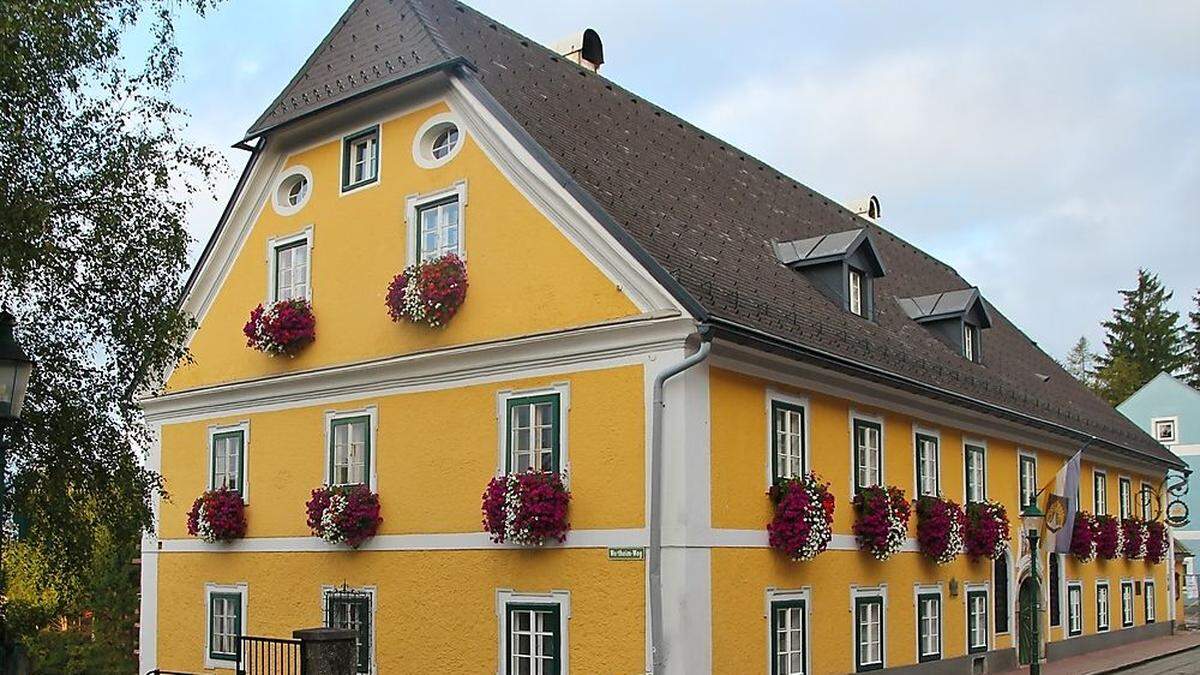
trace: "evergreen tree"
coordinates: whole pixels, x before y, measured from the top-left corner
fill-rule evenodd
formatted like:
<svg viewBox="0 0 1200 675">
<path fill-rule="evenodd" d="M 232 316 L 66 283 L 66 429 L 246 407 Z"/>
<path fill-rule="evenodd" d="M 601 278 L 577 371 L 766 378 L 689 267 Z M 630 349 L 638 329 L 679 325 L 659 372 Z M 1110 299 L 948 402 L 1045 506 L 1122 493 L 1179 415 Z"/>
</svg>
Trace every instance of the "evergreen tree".
<svg viewBox="0 0 1200 675">
<path fill-rule="evenodd" d="M 1139 268 L 1136 288 L 1119 291 L 1124 300 L 1122 306 L 1114 309 L 1112 318 L 1102 324 L 1106 330 L 1104 341 L 1105 353 L 1096 358 L 1097 376 L 1101 382 L 1099 388 L 1114 406 L 1160 372 L 1174 373 L 1184 365 L 1183 339 L 1179 313 L 1168 309 L 1167 305 L 1173 296 L 1172 292 L 1164 288 L 1157 276 Z"/>
<path fill-rule="evenodd" d="M 1200 388 L 1200 289 L 1198 289 L 1193 299 L 1195 307 L 1188 313 L 1189 325 L 1185 331 L 1183 358 L 1185 362 L 1184 369 L 1184 377 L 1188 384 L 1193 387 Z"/>
<path fill-rule="evenodd" d="M 1093 369 L 1095 358 L 1095 354 L 1091 351 L 1090 344 L 1086 337 L 1081 336 L 1067 355 L 1066 360 L 1063 366 L 1065 370 L 1078 380 L 1088 386 L 1092 386 L 1095 376 Z"/>
</svg>

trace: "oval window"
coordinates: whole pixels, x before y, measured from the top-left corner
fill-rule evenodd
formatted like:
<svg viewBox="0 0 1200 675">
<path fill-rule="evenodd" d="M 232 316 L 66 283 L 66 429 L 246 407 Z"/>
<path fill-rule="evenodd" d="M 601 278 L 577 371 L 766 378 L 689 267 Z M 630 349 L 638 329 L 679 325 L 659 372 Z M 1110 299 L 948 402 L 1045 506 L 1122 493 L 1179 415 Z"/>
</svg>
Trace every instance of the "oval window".
<svg viewBox="0 0 1200 675">
<path fill-rule="evenodd" d="M 449 125 L 438 133 L 433 143 L 432 150 L 432 154 L 435 159 L 441 159 L 446 157 L 452 152 L 458 141 L 458 128 L 453 125 Z"/>
<path fill-rule="evenodd" d="M 413 140 L 413 150 L 414 160 L 419 166 L 429 169 L 439 167 L 452 159 L 461 150 L 465 136 L 457 121 L 448 112 L 433 117 L 426 121 L 418 131 Z"/>
<path fill-rule="evenodd" d="M 273 205 L 277 213 L 281 215 L 290 215 L 301 209 L 306 203 L 311 191 L 311 173 L 304 167 L 293 167 L 285 171 L 277 186 L 274 194 Z"/>
</svg>

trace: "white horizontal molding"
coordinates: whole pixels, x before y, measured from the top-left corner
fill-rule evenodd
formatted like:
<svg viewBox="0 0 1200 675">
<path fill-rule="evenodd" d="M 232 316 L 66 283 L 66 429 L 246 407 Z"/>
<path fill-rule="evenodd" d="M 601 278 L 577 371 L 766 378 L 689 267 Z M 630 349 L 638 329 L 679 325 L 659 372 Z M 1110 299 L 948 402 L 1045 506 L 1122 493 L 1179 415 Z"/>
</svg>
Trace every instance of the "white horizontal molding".
<svg viewBox="0 0 1200 675">
<path fill-rule="evenodd" d="M 368 540 L 356 550 L 364 551 L 504 550 L 602 548 L 647 546 L 648 536 L 645 528 L 628 529 L 599 529 L 570 531 L 564 543 L 552 541 L 540 547 L 493 543 L 486 532 L 394 535 L 379 535 Z M 254 537 L 225 542 L 210 543 L 194 538 L 158 540 L 158 549 L 151 546 L 143 549 L 143 554 L 164 553 L 264 553 L 287 552 L 343 552 L 349 550 L 347 546 L 331 544 L 318 537 Z"/>
<path fill-rule="evenodd" d="M 712 548 L 765 548 L 769 547 L 767 530 L 723 529 L 712 529 L 703 545 Z M 860 548 L 855 535 L 843 534 L 833 534 L 827 550 L 856 551 Z M 915 538 L 907 538 L 899 551 L 906 552 L 919 552 L 919 544 Z"/>
<path fill-rule="evenodd" d="M 1200 444 L 1179 444 L 1165 446 L 1178 456 L 1193 456 L 1200 455 Z"/>
<path fill-rule="evenodd" d="M 1200 540 L 1200 530 L 1184 530 L 1172 529 L 1171 533 L 1176 539 L 1190 541 Z"/>
<path fill-rule="evenodd" d="M 695 329 L 694 320 L 670 311 L 639 315 L 623 320 L 552 332 L 535 334 L 418 353 L 163 394 L 140 401 L 149 423 L 179 422 L 229 414 L 325 404 L 366 397 L 442 389 L 514 378 L 610 367 L 638 363 L 649 354 L 679 347 Z"/>
</svg>

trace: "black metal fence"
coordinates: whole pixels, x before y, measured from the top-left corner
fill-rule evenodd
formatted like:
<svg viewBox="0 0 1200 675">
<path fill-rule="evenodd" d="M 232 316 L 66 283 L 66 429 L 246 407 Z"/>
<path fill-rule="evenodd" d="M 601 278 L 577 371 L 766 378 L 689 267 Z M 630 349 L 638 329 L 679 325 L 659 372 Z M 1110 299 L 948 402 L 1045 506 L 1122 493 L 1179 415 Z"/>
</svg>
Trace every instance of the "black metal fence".
<svg viewBox="0 0 1200 675">
<path fill-rule="evenodd" d="M 296 639 L 250 636 L 240 636 L 238 642 L 237 675 L 302 675 L 301 641 Z"/>
</svg>

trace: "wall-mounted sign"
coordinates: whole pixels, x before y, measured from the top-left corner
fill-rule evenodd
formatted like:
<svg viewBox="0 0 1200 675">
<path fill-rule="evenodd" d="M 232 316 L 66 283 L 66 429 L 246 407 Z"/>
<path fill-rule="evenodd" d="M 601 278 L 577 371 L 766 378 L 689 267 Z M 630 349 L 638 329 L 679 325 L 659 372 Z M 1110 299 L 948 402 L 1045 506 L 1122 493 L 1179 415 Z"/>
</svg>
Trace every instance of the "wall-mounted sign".
<svg viewBox="0 0 1200 675">
<path fill-rule="evenodd" d="M 1177 499 L 1172 501 L 1168 504 L 1166 518 L 1166 524 L 1174 528 L 1181 528 L 1186 527 L 1190 522 L 1188 506 L 1182 501 Z"/>
<path fill-rule="evenodd" d="M 644 560 L 644 548 L 640 547 L 608 547 L 608 559 L 611 561 L 640 561 Z"/>
</svg>

